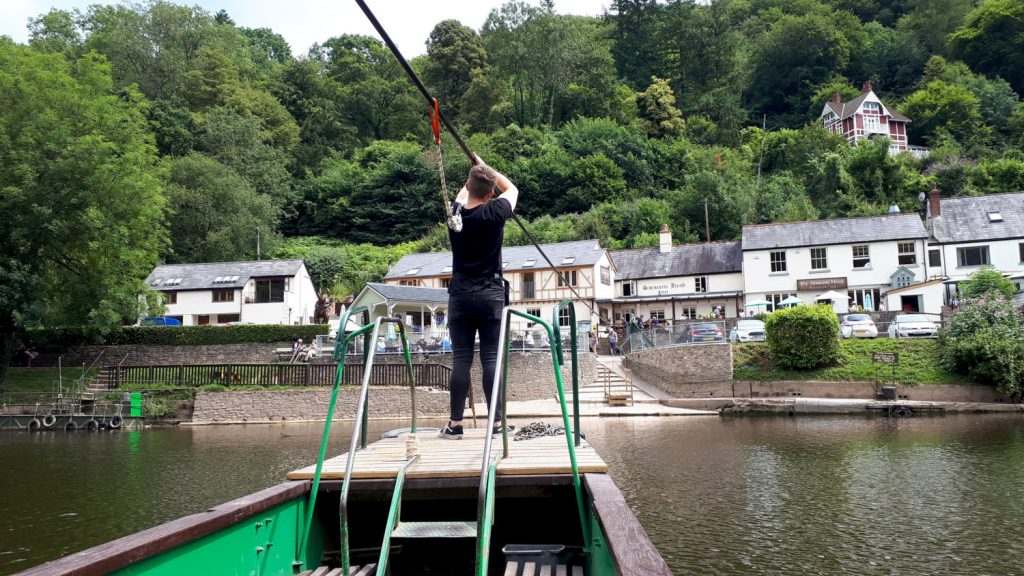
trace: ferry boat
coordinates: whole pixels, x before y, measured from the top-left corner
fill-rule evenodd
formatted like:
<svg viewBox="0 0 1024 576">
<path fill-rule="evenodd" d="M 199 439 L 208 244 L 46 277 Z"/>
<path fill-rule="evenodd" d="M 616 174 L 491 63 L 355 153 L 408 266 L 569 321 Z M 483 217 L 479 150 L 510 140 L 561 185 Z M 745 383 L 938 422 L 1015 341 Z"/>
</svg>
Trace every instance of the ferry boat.
<svg viewBox="0 0 1024 576">
<path fill-rule="evenodd" d="M 460 442 L 443 439 L 416 427 L 413 371 L 405 328 L 399 320 L 382 318 L 344 336 L 334 352 L 340 366 L 329 403 L 318 459 L 312 466 L 291 472 L 283 483 L 198 513 L 21 572 L 18 576 L 166 575 L 339 576 L 367 575 L 640 576 L 670 576 L 671 572 L 607 473 L 607 466 L 583 438 L 579 429 L 578 394 L 574 394 L 575 428 L 571 427 L 560 367 L 564 360 L 562 343 L 553 330 L 561 308 L 569 308 L 574 393 L 579 388 L 574 308 L 568 299 L 555 308 L 553 324 L 507 307 L 503 315 L 498 365 L 486 428 L 468 429 Z M 326 460 L 326 448 L 348 345 L 362 339 L 366 365 L 372 365 L 381 323 L 396 323 L 405 354 L 412 408 L 411 426 L 367 445 L 369 370 L 364 373 L 350 448 L 346 454 Z M 510 442 L 508 427 L 503 423 L 499 446 L 492 446 L 495 408 L 505 400 L 510 315 L 520 316 L 543 327 L 551 337 L 554 374 L 566 434 Z M 346 313 L 341 325 L 346 327 L 349 316 L 364 311 L 358 307 Z"/>
</svg>

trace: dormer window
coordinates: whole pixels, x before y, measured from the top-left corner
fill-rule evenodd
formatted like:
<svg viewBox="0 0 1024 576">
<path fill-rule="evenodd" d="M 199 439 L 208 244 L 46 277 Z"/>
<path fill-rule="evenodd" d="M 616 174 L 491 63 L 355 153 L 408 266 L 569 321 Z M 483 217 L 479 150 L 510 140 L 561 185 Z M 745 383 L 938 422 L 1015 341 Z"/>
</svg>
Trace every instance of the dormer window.
<svg viewBox="0 0 1024 576">
<path fill-rule="evenodd" d="M 988 215 L 989 221 L 994 223 L 997 222 L 1003 222 L 1003 218 L 1000 212 L 989 212 Z"/>
</svg>

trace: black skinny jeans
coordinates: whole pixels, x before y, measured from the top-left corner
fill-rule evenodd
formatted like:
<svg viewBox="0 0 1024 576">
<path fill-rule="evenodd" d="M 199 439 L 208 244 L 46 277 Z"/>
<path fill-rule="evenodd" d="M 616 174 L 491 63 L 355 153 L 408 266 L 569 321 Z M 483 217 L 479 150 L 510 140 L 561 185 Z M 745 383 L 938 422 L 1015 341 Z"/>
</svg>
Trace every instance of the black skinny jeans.
<svg viewBox="0 0 1024 576">
<path fill-rule="evenodd" d="M 501 287 L 486 286 L 482 289 L 453 291 L 449 297 L 448 324 L 453 353 L 453 366 L 450 382 L 450 418 L 454 421 L 462 421 L 466 402 L 471 385 L 470 376 L 474 355 L 474 344 L 476 336 L 479 332 L 481 362 L 483 370 L 483 386 L 487 402 L 490 407 L 491 389 L 496 369 L 502 310 L 504 306 L 504 293 Z M 496 422 L 502 418 L 500 400 L 495 415 Z"/>
</svg>

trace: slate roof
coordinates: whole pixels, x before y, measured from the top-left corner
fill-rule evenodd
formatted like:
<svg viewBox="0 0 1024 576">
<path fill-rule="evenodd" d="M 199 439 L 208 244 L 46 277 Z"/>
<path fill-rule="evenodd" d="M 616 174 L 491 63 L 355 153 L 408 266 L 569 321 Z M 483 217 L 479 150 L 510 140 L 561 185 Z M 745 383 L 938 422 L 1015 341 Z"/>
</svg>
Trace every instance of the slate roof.
<svg viewBox="0 0 1024 576">
<path fill-rule="evenodd" d="M 833 100 L 829 100 L 826 105 L 842 120 L 853 116 L 870 92 L 862 92 L 861 94 L 847 102 L 841 102 L 838 107 Z M 894 110 L 882 103 L 881 105 L 886 113 L 890 115 L 892 119 L 906 122 L 910 122 L 909 118 Z"/>
<path fill-rule="evenodd" d="M 847 218 L 813 221 L 755 225 L 744 226 L 742 233 L 742 251 L 780 248 L 903 240 L 927 238 L 928 234 L 918 214 L 914 213 L 907 213 L 868 217 Z"/>
<path fill-rule="evenodd" d="M 941 243 L 968 242 L 1007 238 L 1024 238 L 1024 192 L 1009 193 L 970 197 L 946 198 L 940 200 L 940 216 L 932 218 L 932 233 L 935 239 Z M 991 222 L 988 215 L 991 212 L 1000 212 L 1003 222 Z"/>
<path fill-rule="evenodd" d="M 670 252 L 661 253 L 659 248 L 648 248 L 610 251 L 610 256 L 616 267 L 616 280 L 625 280 L 738 272 L 742 270 L 742 250 L 740 241 L 727 241 L 710 243 L 675 245 Z"/>
<path fill-rule="evenodd" d="M 448 293 L 446 289 L 414 286 L 391 285 L 380 283 L 367 283 L 366 288 L 373 290 L 389 301 L 416 302 L 439 303 L 437 302 L 448 303 Z"/>
<path fill-rule="evenodd" d="M 200 290 L 218 288 L 242 288 L 250 278 L 295 276 L 304 264 L 302 259 L 294 260 L 276 260 L 161 265 L 156 267 L 146 279 L 147 285 L 154 290 L 169 291 Z"/>
<path fill-rule="evenodd" d="M 434 253 L 410 254 L 400 259 L 389 271 L 385 279 L 392 279 L 442 276 L 451 274 L 452 256 L 451 252 L 438 252 Z M 584 240 L 540 245 L 544 252 L 558 268 L 589 266 L 595 265 L 606 251 L 600 247 L 598 240 Z M 503 261 L 509 263 L 504 272 L 537 269 L 547 269 L 551 268 L 533 245 L 524 246 L 504 247 L 502 251 Z M 568 257 L 573 257 L 574 261 L 563 263 Z M 534 261 L 533 266 L 524 266 L 530 260 Z"/>
</svg>

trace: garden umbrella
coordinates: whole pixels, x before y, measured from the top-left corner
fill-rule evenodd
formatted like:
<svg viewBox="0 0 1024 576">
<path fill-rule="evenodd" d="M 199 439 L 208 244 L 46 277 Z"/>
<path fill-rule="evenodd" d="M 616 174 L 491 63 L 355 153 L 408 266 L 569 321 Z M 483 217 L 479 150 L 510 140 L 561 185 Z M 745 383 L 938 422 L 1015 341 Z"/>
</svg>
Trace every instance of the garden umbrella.
<svg viewBox="0 0 1024 576">
<path fill-rule="evenodd" d="M 797 305 L 803 303 L 803 300 L 795 296 L 790 296 L 778 303 L 781 306 L 786 306 Z"/>
<path fill-rule="evenodd" d="M 816 296 L 815 300 L 831 300 L 837 302 L 843 302 L 849 300 L 849 296 L 846 294 L 839 293 L 835 291 L 829 291 Z"/>
<path fill-rule="evenodd" d="M 772 302 L 765 300 L 754 300 L 756 301 L 747 302 L 745 306 L 748 307 L 764 307 L 771 306 Z"/>
</svg>

